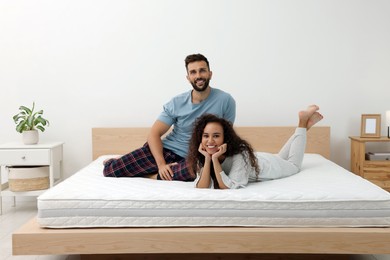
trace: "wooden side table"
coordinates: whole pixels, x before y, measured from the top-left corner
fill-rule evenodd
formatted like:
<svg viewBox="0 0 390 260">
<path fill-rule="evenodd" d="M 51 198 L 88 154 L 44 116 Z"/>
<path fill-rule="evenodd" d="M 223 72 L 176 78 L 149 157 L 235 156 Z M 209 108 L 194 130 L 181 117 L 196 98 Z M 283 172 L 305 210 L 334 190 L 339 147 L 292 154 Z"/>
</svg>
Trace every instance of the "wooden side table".
<svg viewBox="0 0 390 260">
<path fill-rule="evenodd" d="M 8 190 L 8 180 L 3 184 L 2 179 L 3 175 L 6 171 L 6 166 L 49 166 L 49 189 L 62 180 L 63 176 L 62 166 L 63 156 L 63 142 L 43 143 L 32 145 L 24 145 L 23 143 L 9 143 L 0 145 L 0 214 L 2 214 L 2 196 L 13 196 L 15 205 L 15 196 L 38 196 L 47 190 L 20 191 L 16 192 Z"/>
<path fill-rule="evenodd" d="M 386 137 L 374 138 L 365 138 L 354 136 L 350 136 L 351 142 L 351 171 L 356 174 L 370 181 L 384 189 L 390 192 L 390 161 L 383 160 L 383 161 L 366 160 L 365 156 L 366 152 L 366 144 L 373 142 L 390 142 L 390 138 Z"/>
</svg>

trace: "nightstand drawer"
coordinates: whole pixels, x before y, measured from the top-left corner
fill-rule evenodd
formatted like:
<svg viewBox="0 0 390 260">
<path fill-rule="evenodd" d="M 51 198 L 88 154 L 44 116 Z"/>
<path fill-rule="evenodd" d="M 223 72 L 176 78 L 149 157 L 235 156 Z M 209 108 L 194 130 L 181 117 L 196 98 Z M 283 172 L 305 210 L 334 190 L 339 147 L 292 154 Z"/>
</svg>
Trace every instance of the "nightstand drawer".
<svg viewBox="0 0 390 260">
<path fill-rule="evenodd" d="M 50 165 L 50 149 L 37 149 L 33 150 L 29 149 L 9 149 L 5 150 L 0 150 L 0 164 L 3 165 Z"/>
</svg>

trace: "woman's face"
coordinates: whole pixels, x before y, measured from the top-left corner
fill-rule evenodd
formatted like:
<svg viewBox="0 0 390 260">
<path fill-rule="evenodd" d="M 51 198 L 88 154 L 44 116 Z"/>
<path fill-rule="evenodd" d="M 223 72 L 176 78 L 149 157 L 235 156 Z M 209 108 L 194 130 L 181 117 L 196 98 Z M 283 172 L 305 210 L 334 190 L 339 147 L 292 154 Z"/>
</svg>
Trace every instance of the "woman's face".
<svg viewBox="0 0 390 260">
<path fill-rule="evenodd" d="M 214 122 L 209 122 L 205 127 L 203 131 L 202 138 L 202 145 L 204 149 L 205 149 L 207 153 L 212 154 L 216 153 L 219 149 L 220 146 L 224 143 L 224 139 L 223 128 L 221 124 Z"/>
</svg>

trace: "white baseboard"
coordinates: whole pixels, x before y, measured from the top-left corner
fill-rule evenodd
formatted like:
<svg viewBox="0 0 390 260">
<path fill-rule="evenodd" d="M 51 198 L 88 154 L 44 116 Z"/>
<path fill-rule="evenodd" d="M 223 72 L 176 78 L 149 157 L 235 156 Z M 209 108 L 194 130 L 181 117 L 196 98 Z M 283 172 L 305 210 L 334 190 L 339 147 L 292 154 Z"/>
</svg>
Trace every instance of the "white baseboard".
<svg viewBox="0 0 390 260">
<path fill-rule="evenodd" d="M 36 201 L 37 197 L 25 196 L 16 196 L 15 199 L 16 197 L 16 202 L 21 201 L 19 202 L 28 201 Z M 8 202 L 12 203 L 13 201 L 13 197 L 11 196 L 3 196 L 2 198 L 1 196 L 3 203 L 8 203 Z"/>
</svg>

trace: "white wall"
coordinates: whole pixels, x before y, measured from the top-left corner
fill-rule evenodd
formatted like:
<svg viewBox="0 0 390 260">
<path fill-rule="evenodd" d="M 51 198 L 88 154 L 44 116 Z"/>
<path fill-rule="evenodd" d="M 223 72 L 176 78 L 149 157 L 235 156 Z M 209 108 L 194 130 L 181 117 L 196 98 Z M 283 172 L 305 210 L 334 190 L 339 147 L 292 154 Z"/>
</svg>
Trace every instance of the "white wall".
<svg viewBox="0 0 390 260">
<path fill-rule="evenodd" d="M 347 136 L 360 134 L 360 115 L 366 113 L 382 113 L 382 134 L 385 135 L 385 111 L 390 109 L 390 1 L 384 0 L 204 0 L 126 0 L 118 1 L 86 0 L 40 1 L 0 0 L 0 143 L 21 140 L 20 134 L 15 131 L 12 116 L 17 113 L 19 105 L 30 105 L 34 100 L 52 125 L 41 136 L 41 141 L 64 141 L 65 175 L 69 176 L 91 161 L 91 128 L 99 126 L 150 126 L 162 109 L 162 105 L 175 95 L 191 88 L 185 78 L 184 57 L 189 54 L 201 52 L 209 58 L 213 75 L 212 86 L 231 92 L 237 102 L 237 125 L 296 125 L 297 111 L 313 103 L 319 104 L 325 117 L 321 125 L 332 126 L 332 160 L 349 170 L 350 141 Z"/>
</svg>

